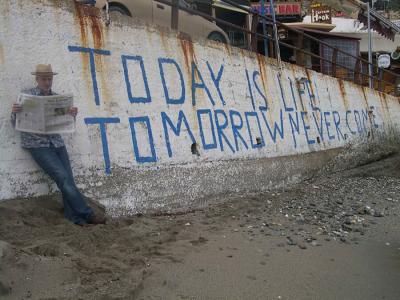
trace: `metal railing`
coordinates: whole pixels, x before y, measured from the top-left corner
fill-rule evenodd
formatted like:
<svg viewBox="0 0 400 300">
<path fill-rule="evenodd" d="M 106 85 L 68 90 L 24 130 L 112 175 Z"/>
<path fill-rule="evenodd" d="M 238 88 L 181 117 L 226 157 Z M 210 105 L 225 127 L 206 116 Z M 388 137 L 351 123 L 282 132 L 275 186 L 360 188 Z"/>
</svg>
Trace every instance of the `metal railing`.
<svg viewBox="0 0 400 300">
<path fill-rule="evenodd" d="M 210 21 L 215 22 L 219 25 L 223 25 L 237 30 L 242 32 L 246 35 L 249 42 L 248 47 L 250 51 L 258 52 L 258 41 L 267 39 L 268 43 L 275 43 L 293 50 L 294 53 L 301 53 L 300 60 L 295 63 L 306 68 L 305 59 L 306 56 L 317 59 L 330 65 L 332 72 L 325 72 L 322 67 L 320 71 L 331 76 L 349 80 L 359 85 L 368 86 L 369 79 L 372 79 L 374 89 L 391 94 L 400 95 L 400 75 L 392 71 L 378 67 L 377 63 L 372 63 L 358 55 L 354 55 L 329 44 L 299 29 L 292 28 L 284 23 L 277 21 L 274 22 L 280 29 L 284 29 L 300 36 L 302 41 L 306 39 L 317 44 L 319 50 L 321 45 L 332 50 L 332 56 L 329 58 L 321 56 L 320 52 L 317 54 L 285 42 L 281 41 L 276 31 L 272 31 L 272 34 L 264 34 L 258 31 L 259 21 L 264 20 L 268 25 L 273 25 L 274 21 L 271 17 L 259 14 L 253 10 L 242 6 L 230 0 L 220 0 L 223 2 L 242 11 L 252 17 L 251 28 L 245 28 L 222 19 L 213 16 L 193 8 L 180 5 L 179 0 L 156 0 L 160 3 L 171 6 L 171 28 L 178 31 L 179 19 L 179 10 L 195 15 L 198 15 Z M 353 59 L 355 62 L 354 66 L 345 65 L 338 62 L 339 54 L 346 57 Z M 338 67 L 343 69 L 349 71 L 344 78 L 338 71 Z M 362 71 L 367 70 L 370 64 L 375 71 L 373 75 Z M 276 58 L 276 51 L 269 52 L 269 57 Z"/>
</svg>

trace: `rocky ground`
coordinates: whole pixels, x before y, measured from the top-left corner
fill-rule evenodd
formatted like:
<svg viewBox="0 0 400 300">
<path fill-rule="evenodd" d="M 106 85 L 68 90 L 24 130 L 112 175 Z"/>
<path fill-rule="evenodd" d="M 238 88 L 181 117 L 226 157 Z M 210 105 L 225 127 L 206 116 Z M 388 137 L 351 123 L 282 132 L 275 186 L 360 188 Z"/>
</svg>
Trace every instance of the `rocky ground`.
<svg viewBox="0 0 400 300">
<path fill-rule="evenodd" d="M 62 217 L 62 208 L 57 196 L 34 199 L 20 199 L 0 203 L 0 298 L 9 299 L 399 299 L 400 261 L 400 155 L 394 155 L 383 160 L 349 170 L 328 174 L 324 173 L 289 190 L 276 190 L 261 194 L 225 196 L 222 204 L 178 215 L 144 216 L 112 220 L 108 224 L 83 228 L 69 224 Z"/>
</svg>

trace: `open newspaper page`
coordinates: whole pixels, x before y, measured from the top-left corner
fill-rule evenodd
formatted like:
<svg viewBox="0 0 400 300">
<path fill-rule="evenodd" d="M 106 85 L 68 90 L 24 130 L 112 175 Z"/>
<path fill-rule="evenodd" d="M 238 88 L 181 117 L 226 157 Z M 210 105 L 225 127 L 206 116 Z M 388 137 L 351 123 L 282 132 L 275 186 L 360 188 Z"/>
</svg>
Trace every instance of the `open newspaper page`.
<svg viewBox="0 0 400 300">
<path fill-rule="evenodd" d="M 16 130 L 33 133 L 44 134 L 67 133 L 73 132 L 75 129 L 75 118 L 68 113 L 73 104 L 73 96 L 69 94 L 63 95 L 39 96 L 24 94 L 20 94 L 19 101 L 22 105 L 23 109 L 22 112 L 17 114 L 16 123 Z"/>
</svg>

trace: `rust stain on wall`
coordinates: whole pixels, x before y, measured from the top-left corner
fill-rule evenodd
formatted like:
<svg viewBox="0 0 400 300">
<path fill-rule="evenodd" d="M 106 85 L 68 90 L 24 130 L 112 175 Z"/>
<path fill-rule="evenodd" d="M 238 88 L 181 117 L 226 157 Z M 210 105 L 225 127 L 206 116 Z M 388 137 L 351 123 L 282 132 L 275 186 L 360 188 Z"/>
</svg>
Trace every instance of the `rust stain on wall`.
<svg viewBox="0 0 400 300">
<path fill-rule="evenodd" d="M 103 25 L 101 21 L 98 16 L 95 16 L 91 15 L 90 18 L 90 23 L 92 31 L 93 40 L 94 44 L 94 48 L 99 49 L 103 48 L 103 40 L 104 42 L 103 33 Z"/>
<path fill-rule="evenodd" d="M 185 67 L 187 74 L 187 90 L 191 92 L 191 86 L 193 82 L 191 81 L 195 80 L 199 80 L 197 72 L 194 73 L 195 78 L 192 78 L 192 62 L 196 61 L 195 49 L 194 51 L 193 43 L 189 40 L 185 39 L 179 39 L 183 54 L 184 55 Z M 196 110 L 194 106 L 193 105 L 191 106 L 192 110 L 193 119 L 191 119 L 193 126 L 193 130 L 199 134 L 199 131 L 198 124 L 195 119 L 196 114 Z M 203 92 L 201 90 L 201 97 L 196 97 L 196 100 L 203 99 L 205 97 Z"/>
<path fill-rule="evenodd" d="M 98 75 L 97 79 L 100 79 L 100 85 L 98 86 L 100 93 L 102 102 L 106 105 L 104 109 L 109 110 L 110 99 L 111 99 L 107 86 L 107 82 L 106 74 L 110 74 L 107 70 L 107 65 L 104 63 L 103 58 L 101 55 L 95 55 L 96 74 Z"/>
<path fill-rule="evenodd" d="M 313 86 L 312 79 L 311 77 L 308 69 L 305 69 L 306 76 L 308 80 L 309 84 L 310 91 L 313 96 L 314 94 L 314 99 L 313 103 L 314 107 L 316 105 L 315 100 L 316 99 L 315 96 L 315 92 Z"/>
<path fill-rule="evenodd" d="M 347 98 L 347 94 L 344 86 L 344 81 L 342 79 L 338 79 L 339 86 L 339 90 L 342 96 L 344 106 L 346 110 L 346 112 L 349 108 L 349 103 Z"/>
<path fill-rule="evenodd" d="M 231 56 L 231 49 L 229 45 L 225 43 L 223 43 L 224 49 L 225 47 L 226 53 L 227 53 L 230 58 Z"/>
<path fill-rule="evenodd" d="M 313 101 L 313 105 L 316 106 L 317 98 L 313 85 L 312 79 L 311 77 L 308 69 L 305 69 L 306 74 L 309 84 L 310 91 L 313 96 L 314 94 Z M 312 112 L 312 113 L 315 119 L 316 118 L 319 123 L 321 123 L 321 119 L 323 118 L 320 111 L 320 114 Z M 325 142 L 323 138 L 321 136 L 320 141 L 321 143 L 322 141 L 323 146 L 325 146 Z M 306 115 L 305 115 L 308 121 L 310 121 L 309 118 L 308 114 Z"/>
<path fill-rule="evenodd" d="M 369 105 L 367 97 L 365 92 L 365 88 L 361 86 L 355 85 L 356 87 L 360 92 L 361 89 L 363 97 L 363 98 L 366 105 L 367 110 L 369 110 Z"/>
<path fill-rule="evenodd" d="M 93 44 L 94 48 L 98 49 L 103 47 L 104 34 L 103 31 L 103 24 L 100 18 L 100 13 L 98 9 L 88 6 L 75 3 L 76 18 L 78 22 L 80 28 L 81 38 L 82 45 L 88 46 L 88 29 L 90 28 L 92 34 Z"/>
<path fill-rule="evenodd" d="M 387 101 L 386 94 L 380 92 L 376 92 L 376 94 L 378 94 L 381 105 L 382 116 L 381 116 L 384 121 L 384 124 L 390 124 L 392 123 L 390 117 L 389 109 Z"/>
<path fill-rule="evenodd" d="M 379 94 L 381 98 L 382 99 L 383 99 L 382 107 L 385 111 L 387 115 L 387 120 L 389 121 L 391 120 L 390 116 L 390 112 L 388 103 L 387 94 L 379 92 Z"/>
<path fill-rule="evenodd" d="M 85 17 L 84 17 L 82 5 L 75 3 L 75 21 L 79 27 L 81 44 L 84 47 L 88 47 L 87 33 L 87 29 L 85 21 Z M 87 54 L 81 53 L 82 64 L 83 74 L 85 79 L 86 79 L 88 90 L 91 88 L 91 84 L 89 74 L 89 58 Z"/>
<path fill-rule="evenodd" d="M 87 47 L 88 46 L 87 35 L 87 31 L 85 19 L 83 9 L 83 5 L 81 5 L 75 2 L 74 4 L 75 6 L 75 22 L 78 23 L 79 29 L 80 29 L 80 33 L 81 43 L 83 47 Z"/>
<path fill-rule="evenodd" d="M 267 89 L 266 88 L 266 84 L 267 80 L 265 70 L 266 66 L 265 57 L 263 55 L 259 54 L 257 54 L 257 60 L 259 65 L 260 73 L 261 78 L 264 91 L 266 94 Z"/>
<path fill-rule="evenodd" d="M 308 69 L 305 69 L 306 75 L 308 80 L 310 84 L 309 85 L 310 91 L 312 95 L 315 95 L 315 92 L 313 86 L 312 80 Z M 316 105 L 315 100 L 313 104 L 314 105 Z M 316 99 L 315 97 L 314 100 Z"/>
<path fill-rule="evenodd" d="M 104 26 L 100 18 L 100 11 L 97 9 L 86 5 L 82 5 L 78 3 L 74 3 L 75 7 L 75 20 L 80 31 L 81 46 L 96 49 L 103 49 L 104 45 Z M 98 77 L 101 83 L 99 87 L 103 100 L 107 101 L 109 98 L 108 92 L 106 87 L 107 81 L 104 77 L 106 73 L 106 66 L 103 60 L 103 55 L 95 55 L 96 74 Z M 89 55 L 86 53 L 81 53 L 83 74 L 86 81 L 88 91 L 92 91 L 92 81 L 89 69 Z M 91 40 L 89 34 L 89 33 L 91 33 Z"/>
<path fill-rule="evenodd" d="M 192 42 L 187 40 L 179 39 L 182 50 L 184 56 L 185 64 L 188 76 L 188 78 L 191 78 L 191 65 L 192 61 L 196 61 L 195 50 L 194 52 L 193 44 Z"/>
<path fill-rule="evenodd" d="M 277 121 L 276 120 L 275 117 L 277 117 L 280 115 L 275 113 L 277 105 L 278 107 L 279 105 L 279 98 L 275 98 L 275 100 L 273 96 L 271 96 L 272 100 L 268 102 L 268 108 L 266 112 L 266 117 L 268 121 L 272 124 Z M 268 68 L 267 71 L 269 76 L 267 77 L 271 78 L 275 78 L 276 74 L 274 74 L 271 68 Z M 265 58 L 264 56 L 264 60 L 265 62 Z M 277 96 L 280 97 L 280 95 Z"/>
<path fill-rule="evenodd" d="M 161 29 L 159 32 L 160 40 L 164 50 L 168 53 L 170 52 L 170 46 L 165 36 L 165 34 Z M 149 36 L 151 36 L 150 34 Z"/>
<path fill-rule="evenodd" d="M 373 128 L 374 128 L 373 112 L 370 108 L 365 91 L 365 87 L 360 87 L 360 88 L 362 91 L 364 99 L 366 104 L 366 108 L 368 113 L 368 119 L 370 126 L 371 130 L 370 131 L 372 139 L 374 139 L 374 132 Z"/>
<path fill-rule="evenodd" d="M 187 81 L 189 90 L 190 90 L 190 86 L 192 85 L 192 80 L 195 80 L 195 78 L 192 78 L 191 70 L 191 66 L 192 62 L 196 60 L 195 54 L 192 42 L 186 40 L 180 39 L 179 40 L 182 50 L 184 57 L 186 73 L 187 73 L 187 77 L 189 80 Z M 195 74 L 195 75 L 198 80 L 196 72 Z"/>
</svg>

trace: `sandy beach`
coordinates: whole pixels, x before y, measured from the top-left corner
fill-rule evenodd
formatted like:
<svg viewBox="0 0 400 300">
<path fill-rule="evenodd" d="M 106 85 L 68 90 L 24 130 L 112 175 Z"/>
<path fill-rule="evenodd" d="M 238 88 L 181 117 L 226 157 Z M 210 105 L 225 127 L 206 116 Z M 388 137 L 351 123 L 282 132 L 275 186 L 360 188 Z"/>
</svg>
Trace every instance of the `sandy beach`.
<svg viewBox="0 0 400 300">
<path fill-rule="evenodd" d="M 225 195 L 215 200 L 218 204 L 183 214 L 134 216 L 130 218 L 112 219 L 105 225 L 81 227 L 69 223 L 63 218 L 60 195 L 30 199 L 17 199 L 0 203 L 0 299 L 398 299 L 400 294 L 400 156 L 394 155 L 383 160 L 349 170 L 319 176 L 287 190 L 274 190 L 267 193 L 250 195 Z"/>
</svg>

